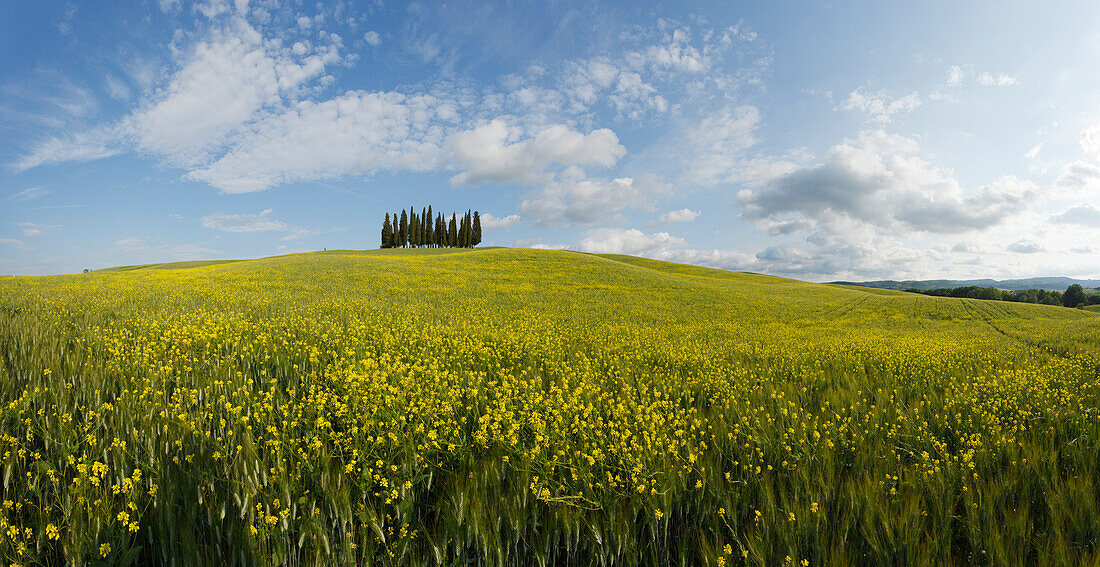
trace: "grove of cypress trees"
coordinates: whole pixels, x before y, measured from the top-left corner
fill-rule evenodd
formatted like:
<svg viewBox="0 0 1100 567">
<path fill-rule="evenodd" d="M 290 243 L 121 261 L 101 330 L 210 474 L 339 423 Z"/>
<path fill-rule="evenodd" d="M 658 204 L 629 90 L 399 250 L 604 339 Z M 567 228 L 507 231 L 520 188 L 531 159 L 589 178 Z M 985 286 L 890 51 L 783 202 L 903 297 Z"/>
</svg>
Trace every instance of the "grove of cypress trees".
<svg viewBox="0 0 1100 567">
<path fill-rule="evenodd" d="M 467 210 L 460 219 L 454 212 L 449 219 L 441 213 L 436 213 L 430 205 L 417 213 L 414 207 L 401 210 L 400 214 L 386 212 L 381 231 L 381 248 L 414 247 L 452 247 L 473 248 L 482 242 L 482 227 L 479 211 Z"/>
</svg>

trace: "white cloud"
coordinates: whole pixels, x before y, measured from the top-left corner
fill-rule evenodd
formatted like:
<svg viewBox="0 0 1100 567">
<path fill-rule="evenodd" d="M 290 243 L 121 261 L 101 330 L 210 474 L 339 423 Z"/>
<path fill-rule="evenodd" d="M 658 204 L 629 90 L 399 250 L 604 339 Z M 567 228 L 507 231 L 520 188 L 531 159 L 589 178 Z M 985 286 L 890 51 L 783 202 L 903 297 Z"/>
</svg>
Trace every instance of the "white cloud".
<svg viewBox="0 0 1100 567">
<path fill-rule="evenodd" d="M 480 214 L 480 221 L 483 228 L 495 229 L 498 228 L 508 228 L 521 222 L 522 218 L 518 215 L 514 214 L 503 217 L 497 217 L 488 213 Z"/>
<path fill-rule="evenodd" d="M 690 222 L 695 220 L 701 213 L 700 211 L 694 211 L 688 208 L 672 211 L 665 213 L 660 216 L 660 221 L 664 223 L 677 222 Z"/>
<path fill-rule="evenodd" d="M 266 209 L 256 214 L 228 214 L 220 212 L 202 217 L 202 227 L 233 233 L 247 233 L 278 232 L 285 233 L 280 239 L 284 241 L 292 240 L 343 230 L 344 228 L 325 230 L 295 226 L 273 218 L 274 209 Z"/>
<path fill-rule="evenodd" d="M 105 87 L 108 94 L 113 98 L 119 101 L 125 102 L 131 98 L 131 92 L 129 87 L 127 84 L 113 76 L 107 75 L 105 78 Z"/>
<path fill-rule="evenodd" d="M 171 162 L 186 165 L 200 164 L 221 147 L 232 132 L 255 118 L 263 108 L 279 106 L 283 95 L 293 95 L 301 85 L 323 73 L 326 66 L 339 61 L 338 47 L 334 45 L 316 47 L 312 54 L 297 57 L 292 50 L 265 41 L 261 33 L 239 18 L 226 28 L 215 31 L 209 39 L 199 42 L 182 62 L 182 67 L 150 103 L 125 120 L 125 128 L 140 149 L 166 158 Z"/>
<path fill-rule="evenodd" d="M 1042 150 L 1043 144 L 1039 143 L 1027 152 L 1025 153 L 1024 157 L 1029 160 L 1033 160 L 1037 158 L 1041 150 Z"/>
<path fill-rule="evenodd" d="M 382 41 L 380 34 L 376 31 L 371 30 L 364 34 L 364 39 L 367 43 L 373 47 L 376 47 L 380 45 Z"/>
<path fill-rule="evenodd" d="M 984 86 L 1011 86 L 1018 85 L 1017 79 L 1003 73 L 999 73 L 995 75 L 989 72 L 984 72 L 978 76 L 978 83 Z"/>
<path fill-rule="evenodd" d="M 843 107 L 846 110 L 858 110 L 867 115 L 870 119 L 883 123 L 889 123 L 896 114 L 910 112 L 921 105 L 922 101 L 917 91 L 898 98 L 891 98 L 882 91 L 870 92 L 864 87 L 860 87 L 851 92 Z"/>
<path fill-rule="evenodd" d="M 563 125 L 555 125 L 544 128 L 528 139 L 520 140 L 521 130 L 499 118 L 476 128 L 454 134 L 449 141 L 457 166 L 465 170 L 451 178 L 452 185 L 470 185 L 487 182 L 505 183 L 510 182 L 535 183 L 546 179 L 546 170 L 550 165 L 612 167 L 626 152 L 614 132 L 608 129 L 597 129 L 585 135 Z"/>
<path fill-rule="evenodd" d="M 236 233 L 248 233 L 274 231 L 286 231 L 290 228 L 286 223 L 273 219 L 270 215 L 274 212 L 273 209 L 267 209 L 257 214 L 233 214 L 217 213 L 202 217 L 202 227 Z"/>
<path fill-rule="evenodd" d="M 64 137 L 52 138 L 38 144 L 27 154 L 17 160 L 12 166 L 15 172 L 20 172 L 43 165 L 74 161 L 78 162 L 95 160 L 113 156 L 121 152 L 117 143 L 117 137 L 112 129 L 104 129 L 77 133 Z"/>
<path fill-rule="evenodd" d="M 20 250 L 29 251 L 33 251 L 34 249 L 27 246 L 22 240 L 7 238 L 0 238 L 0 245 L 4 245 L 16 248 Z"/>
<path fill-rule="evenodd" d="M 669 192 L 669 188 L 659 177 L 649 174 L 634 178 L 626 177 L 611 180 L 585 177 L 581 171 L 575 169 L 566 172 L 560 177 L 531 192 L 520 204 L 520 210 L 527 216 L 535 218 L 541 226 L 575 225 L 590 225 L 598 223 L 608 214 L 627 209 L 651 209 L 653 197 Z"/>
<path fill-rule="evenodd" d="M 736 108 L 724 108 L 705 117 L 691 127 L 687 137 L 690 150 L 685 159 L 686 176 L 689 180 L 706 185 L 710 185 L 729 180 L 730 175 L 744 168 L 743 152 L 757 143 L 754 132 L 760 120 L 758 108 L 751 106 L 741 106 Z"/>
<path fill-rule="evenodd" d="M 644 62 L 658 69 L 692 73 L 704 72 L 710 65 L 709 58 L 697 48 L 690 44 L 691 34 L 687 28 L 680 28 L 667 35 L 662 43 L 649 46 L 644 52 L 628 54 L 627 59 L 637 62 Z"/>
<path fill-rule="evenodd" d="M 15 226 L 21 227 L 20 229 L 23 236 L 28 237 L 40 236 L 48 234 L 61 227 L 61 225 L 44 225 L 27 222 L 14 223 Z"/>
<path fill-rule="evenodd" d="M 1007 176 L 972 191 L 964 191 L 948 171 L 929 164 L 917 155 L 919 148 L 914 140 L 880 131 L 864 132 L 855 140 L 846 140 L 830 149 L 824 162 L 756 182 L 754 188 L 742 190 L 736 198 L 744 207 L 741 216 L 773 234 L 818 228 L 833 232 L 863 225 L 889 230 L 906 229 L 919 232 L 955 233 L 988 228 L 1019 212 L 1027 197 L 1037 190 L 1033 183 Z"/>
<path fill-rule="evenodd" d="M 685 244 L 683 239 L 672 236 L 666 232 L 660 232 L 652 234 L 646 234 L 637 229 L 599 228 L 588 232 L 587 236 L 578 243 L 578 249 L 583 252 L 609 254 L 622 254 L 646 256 L 673 247 Z"/>
<path fill-rule="evenodd" d="M 396 93 L 375 93 L 351 92 L 335 99 L 322 102 L 301 102 L 284 113 L 264 120 L 240 135 L 233 149 L 209 165 L 192 171 L 187 178 L 205 182 L 226 193 L 242 193 L 262 190 L 285 183 L 336 178 L 348 174 L 365 174 L 382 169 L 397 170 L 422 170 L 438 167 L 442 133 L 439 127 L 440 114 L 448 109 L 429 96 L 412 98 Z"/>
<path fill-rule="evenodd" d="M 1090 203 L 1080 203 L 1059 214 L 1053 215 L 1049 218 L 1049 222 L 1059 224 L 1071 224 L 1095 228 L 1100 228 L 1100 208 Z"/>
<path fill-rule="evenodd" d="M 20 201 L 18 202 L 27 201 L 49 194 L 51 191 L 42 187 L 34 186 L 15 193 L 6 198 L 5 200 Z"/>
<path fill-rule="evenodd" d="M 1029 239 L 1021 239 L 1007 246 L 1007 250 L 1021 254 L 1031 254 L 1044 252 L 1045 248 L 1039 244 Z"/>
<path fill-rule="evenodd" d="M 956 86 L 960 85 L 965 76 L 963 69 L 957 65 L 951 65 L 948 71 L 948 76 L 947 85 L 952 86 Z"/>
<path fill-rule="evenodd" d="M 1073 195 L 1094 187 L 1100 186 L 1100 166 L 1084 161 L 1074 161 L 1064 166 L 1054 184 L 1054 195 Z"/>
<path fill-rule="evenodd" d="M 1100 126 L 1092 126 L 1082 131 L 1079 138 L 1079 144 L 1083 151 L 1088 154 L 1100 159 Z"/>
<path fill-rule="evenodd" d="M 688 27 L 663 21 L 651 28 L 632 28 L 618 51 L 566 62 L 548 69 L 532 67 L 525 74 L 503 78 L 499 85 L 479 90 L 441 84 L 414 88 L 409 93 L 349 91 L 331 98 L 317 97 L 333 80 L 327 70 L 356 56 L 343 57 L 340 36 L 324 29 L 324 17 L 308 18 L 309 30 L 276 30 L 268 7 L 249 8 L 248 3 L 211 0 L 195 5 L 193 10 L 209 18 L 210 29 L 193 37 L 180 33 L 172 41 L 173 65 L 132 79 L 143 94 L 129 115 L 115 123 L 44 141 L 12 165 L 19 171 L 42 164 L 102 158 L 126 149 L 137 150 L 168 166 L 185 168 L 185 179 L 204 182 L 227 194 L 258 191 L 282 184 L 370 174 L 379 171 L 456 171 L 452 183 L 517 182 L 532 184 L 555 182 L 562 167 L 612 167 L 627 153 L 612 129 L 576 126 L 597 123 L 599 107 L 615 112 L 619 121 L 669 111 L 674 104 L 733 95 L 738 89 L 759 84 L 771 61 L 766 46 L 754 46 L 755 34 L 742 25 L 693 33 Z M 720 65 L 729 54 L 735 54 L 734 68 Z M 151 84 L 158 74 L 166 77 L 160 89 Z M 162 9 L 178 11 L 177 3 L 165 1 Z M 460 130 L 463 124 L 483 124 L 471 130 Z M 374 43 L 375 35 L 364 33 L 364 41 Z M 114 90 L 119 99 L 126 96 L 121 87 Z"/>
</svg>

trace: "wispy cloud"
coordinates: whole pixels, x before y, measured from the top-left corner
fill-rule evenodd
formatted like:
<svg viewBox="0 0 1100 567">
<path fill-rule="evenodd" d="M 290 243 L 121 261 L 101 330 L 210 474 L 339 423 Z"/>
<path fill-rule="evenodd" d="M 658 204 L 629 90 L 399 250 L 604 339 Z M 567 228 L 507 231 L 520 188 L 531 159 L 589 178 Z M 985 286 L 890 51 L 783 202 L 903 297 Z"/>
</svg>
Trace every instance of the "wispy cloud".
<svg viewBox="0 0 1100 567">
<path fill-rule="evenodd" d="M 18 222 L 13 224 L 19 227 L 23 236 L 27 237 L 42 236 L 50 233 L 61 227 L 61 225 L 44 225 L 27 222 Z"/>
<path fill-rule="evenodd" d="M 6 200 L 21 202 L 35 199 L 46 195 L 50 193 L 50 190 L 39 186 L 34 186 L 14 193 L 6 198 Z"/>
<path fill-rule="evenodd" d="M 342 229 L 323 230 L 319 229 L 294 226 L 274 218 L 274 209 L 265 209 L 259 213 L 253 214 L 228 214 L 220 212 L 209 215 L 203 217 L 201 223 L 203 227 L 226 232 L 242 234 L 247 233 L 278 232 L 285 233 L 280 240 L 293 240 L 322 234 Z"/>
</svg>

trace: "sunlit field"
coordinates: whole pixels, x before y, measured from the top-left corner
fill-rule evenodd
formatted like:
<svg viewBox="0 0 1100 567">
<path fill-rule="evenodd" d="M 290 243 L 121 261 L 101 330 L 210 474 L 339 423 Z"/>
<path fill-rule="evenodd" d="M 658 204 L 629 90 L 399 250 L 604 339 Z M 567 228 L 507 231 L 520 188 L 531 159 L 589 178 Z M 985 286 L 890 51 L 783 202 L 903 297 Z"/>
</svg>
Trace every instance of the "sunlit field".
<svg viewBox="0 0 1100 567">
<path fill-rule="evenodd" d="M 1095 564 L 1100 561 L 1100 313 L 1056 307 L 935 297 L 813 284 L 632 258 L 549 251 L 493 250 L 343 251 L 204 265 L 133 267 L 74 276 L 5 278 L 0 283 L 0 443 L 2 495 L 0 555 L 4 564 L 345 565 L 916 565 Z"/>
</svg>

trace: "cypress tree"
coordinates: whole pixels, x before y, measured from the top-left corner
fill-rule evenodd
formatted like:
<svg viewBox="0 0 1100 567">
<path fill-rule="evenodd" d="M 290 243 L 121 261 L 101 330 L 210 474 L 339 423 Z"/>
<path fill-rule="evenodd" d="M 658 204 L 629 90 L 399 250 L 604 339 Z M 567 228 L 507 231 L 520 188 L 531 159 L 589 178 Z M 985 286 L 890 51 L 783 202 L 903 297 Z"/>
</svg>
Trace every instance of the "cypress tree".
<svg viewBox="0 0 1100 567">
<path fill-rule="evenodd" d="M 433 221 L 432 208 L 429 204 L 424 215 L 426 232 L 424 241 L 430 247 L 434 245 L 434 232 L 432 224 Z"/>
<path fill-rule="evenodd" d="M 458 238 L 457 247 L 466 247 L 467 233 L 466 218 L 465 216 L 461 219 L 459 219 L 458 227 Z"/>
<path fill-rule="evenodd" d="M 482 230 L 478 211 L 474 211 L 473 217 L 472 234 L 472 245 L 475 246 L 481 243 L 482 237 Z"/>
<path fill-rule="evenodd" d="M 465 249 L 471 247 L 472 237 L 472 223 L 470 211 L 467 211 L 463 218 L 463 229 L 462 245 Z"/>
<path fill-rule="evenodd" d="M 442 215 L 441 213 L 437 213 L 435 229 L 435 238 L 437 246 L 442 247 L 446 246 L 446 230 Z"/>
<path fill-rule="evenodd" d="M 408 220 L 406 211 L 402 210 L 400 221 L 400 229 L 398 239 L 398 245 L 404 247 L 407 245 L 409 232 L 408 227 Z"/>
<path fill-rule="evenodd" d="M 452 216 L 450 220 L 449 225 L 448 234 L 449 246 L 454 247 L 458 247 L 458 234 L 456 214 L 452 212 Z"/>
<path fill-rule="evenodd" d="M 381 233 L 381 248 L 391 248 L 393 245 L 393 230 L 389 214 L 387 211 Z"/>
</svg>

